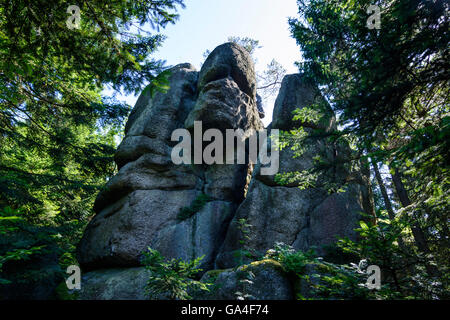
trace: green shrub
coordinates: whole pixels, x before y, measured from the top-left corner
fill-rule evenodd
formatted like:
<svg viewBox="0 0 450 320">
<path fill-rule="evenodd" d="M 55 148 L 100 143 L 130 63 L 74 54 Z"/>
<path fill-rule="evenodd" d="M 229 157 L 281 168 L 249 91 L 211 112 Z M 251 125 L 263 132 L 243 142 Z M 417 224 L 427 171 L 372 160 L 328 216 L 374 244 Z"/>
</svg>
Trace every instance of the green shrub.
<svg viewBox="0 0 450 320">
<path fill-rule="evenodd" d="M 381 292 L 375 292 L 368 289 L 365 285 L 367 278 L 367 274 L 359 270 L 355 264 L 336 264 L 324 261 L 321 257 L 317 257 L 313 250 L 305 252 L 295 250 L 290 246 L 283 243 L 276 243 L 273 249 L 269 250 L 266 254 L 266 258 L 271 258 L 280 262 L 285 272 L 294 276 L 303 283 L 302 288 L 302 293 L 300 287 L 297 293 L 297 299 L 315 298 L 313 299 L 371 299 L 378 298 Z M 306 293 L 307 297 L 302 296 Z"/>
<path fill-rule="evenodd" d="M 202 290 L 209 291 L 208 286 L 211 284 L 198 281 L 191 279 L 199 272 L 203 270 L 198 267 L 204 256 L 196 258 L 196 259 L 186 262 L 181 259 L 177 259 L 165 260 L 163 256 L 156 250 L 149 248 L 145 253 L 144 251 L 142 262 L 146 269 L 151 272 L 146 288 L 146 294 L 150 297 L 155 297 L 168 294 L 170 299 L 185 300 L 193 298 L 189 295 L 189 289 L 196 291 Z"/>
</svg>

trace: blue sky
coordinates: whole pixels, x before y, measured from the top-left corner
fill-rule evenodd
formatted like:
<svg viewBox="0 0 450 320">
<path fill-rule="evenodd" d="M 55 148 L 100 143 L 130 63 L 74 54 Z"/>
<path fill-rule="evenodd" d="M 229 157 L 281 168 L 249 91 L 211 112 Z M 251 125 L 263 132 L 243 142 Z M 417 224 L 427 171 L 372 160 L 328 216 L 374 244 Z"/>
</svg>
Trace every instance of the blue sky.
<svg viewBox="0 0 450 320">
<path fill-rule="evenodd" d="M 170 25 L 160 31 L 168 37 L 153 57 L 167 61 L 167 65 L 174 65 L 185 62 L 191 62 L 198 70 L 203 60 L 203 53 L 207 50 L 212 50 L 217 46 L 227 41 L 228 36 L 249 37 L 260 41 L 262 48 L 256 49 L 255 56 L 257 60 L 256 69 L 260 71 L 274 58 L 284 66 L 288 73 L 295 73 L 299 70 L 294 66 L 294 62 L 300 60 L 300 51 L 295 41 L 290 35 L 287 21 L 289 17 L 296 17 L 298 9 L 295 0 L 185 0 L 186 8 L 179 10 L 180 18 L 174 25 Z M 265 106 L 267 116 L 264 120 L 265 125 L 270 123 L 274 99 L 268 99 Z M 138 97 L 132 95 L 117 97 L 125 100 L 133 106 Z"/>
</svg>

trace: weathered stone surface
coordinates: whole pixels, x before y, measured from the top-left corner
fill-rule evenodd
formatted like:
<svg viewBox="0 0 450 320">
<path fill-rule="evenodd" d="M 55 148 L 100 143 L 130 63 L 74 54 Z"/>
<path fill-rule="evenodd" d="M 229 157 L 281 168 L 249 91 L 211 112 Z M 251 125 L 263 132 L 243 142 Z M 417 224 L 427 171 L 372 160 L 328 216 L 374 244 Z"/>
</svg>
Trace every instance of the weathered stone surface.
<svg viewBox="0 0 450 320">
<path fill-rule="evenodd" d="M 185 127 L 191 129 L 195 121 L 202 120 L 204 130 L 210 128 L 215 128 L 220 130 L 241 128 L 245 131 L 250 129 L 259 130 L 263 128 L 257 103 L 256 94 L 256 82 L 253 61 L 247 51 L 238 45 L 231 43 L 226 43 L 217 47 L 209 56 L 204 63 L 200 72 L 198 81 L 199 97 L 193 109 L 185 121 Z"/>
<path fill-rule="evenodd" d="M 180 64 L 171 69 L 170 83 L 170 87 L 167 93 L 157 92 L 153 98 L 150 95 L 149 91 L 144 91 L 138 100 L 129 117 L 125 131 L 126 135 L 131 136 L 144 135 L 153 138 L 158 138 L 162 140 L 169 138 L 173 130 L 180 127 L 195 102 L 198 73 L 190 63 Z"/>
<path fill-rule="evenodd" d="M 336 242 L 336 238 L 347 236 L 355 240 L 356 234 L 353 229 L 357 227 L 361 212 L 369 210 L 368 200 L 368 191 L 360 173 L 353 170 L 346 162 L 350 155 L 350 149 L 346 145 L 330 143 L 320 136 L 309 139 L 301 156 L 294 158 L 294 153 L 289 147 L 280 151 L 280 173 L 308 170 L 314 168 L 315 157 L 320 156 L 322 160 L 330 164 L 330 167 L 320 173 L 313 181 L 313 186 L 307 186 L 300 189 L 297 181 L 282 186 L 277 183 L 274 175 L 261 175 L 261 164 L 256 164 L 246 198 L 239 207 L 234 218 L 229 227 L 225 241 L 217 257 L 216 264 L 219 268 L 228 268 L 236 265 L 235 252 L 241 249 L 242 232 L 239 228 L 238 219 L 245 219 L 247 224 L 251 225 L 249 239 L 245 240 L 245 249 L 257 254 L 263 254 L 277 242 L 283 242 L 299 250 L 307 250 L 315 246 L 319 254 L 326 255 L 326 248 Z M 284 78 L 275 106 L 273 121 L 271 127 L 275 129 L 290 130 L 303 125 L 306 130 L 321 129 L 327 131 L 335 128 L 335 120 L 331 108 L 325 104 L 323 98 L 309 84 L 304 84 L 300 75 L 289 75 Z M 308 107 L 319 104 L 323 119 L 318 123 L 295 123 L 292 119 L 292 111 L 296 108 Z M 340 186 L 346 184 L 348 191 L 341 193 L 328 194 L 326 187 L 331 184 Z"/>
<path fill-rule="evenodd" d="M 207 273 L 202 277 L 201 281 L 205 282 L 214 283 L 209 292 L 204 292 L 197 294 L 196 299 L 221 300 L 237 300 L 236 291 L 249 296 L 245 299 L 254 300 L 290 300 L 294 299 L 294 293 L 291 282 L 287 275 L 283 272 L 281 265 L 276 261 L 268 259 L 256 262 L 240 267 L 236 270 L 232 269 L 220 270 L 213 270 Z M 253 273 L 254 277 L 251 283 L 240 283 L 240 280 L 248 278 L 248 272 Z"/>
<path fill-rule="evenodd" d="M 181 64 L 171 69 L 170 88 L 167 93 L 157 92 L 153 98 L 145 91 L 138 100 L 130 116 L 126 126 L 126 136 L 119 146 L 115 156 L 115 160 L 121 170 L 118 175 L 110 180 L 103 191 L 99 195 L 94 206 L 95 212 L 100 212 L 104 207 L 121 198 L 133 190 L 164 188 L 181 188 L 185 185 L 178 186 L 177 182 L 171 183 L 166 181 L 166 185 L 160 186 L 152 184 L 156 177 L 147 169 L 153 169 L 162 172 L 166 171 L 165 175 L 172 175 L 173 167 L 170 157 L 171 147 L 174 143 L 170 141 L 173 130 L 181 127 L 195 103 L 195 91 L 198 75 L 191 64 Z M 149 174 L 144 174 L 145 169 Z M 129 166 L 122 169 L 125 165 Z"/>
<path fill-rule="evenodd" d="M 237 269 L 212 270 L 204 274 L 200 281 L 213 284 L 208 292 L 202 291 L 190 292 L 194 299 L 203 300 L 237 300 L 236 291 L 249 295 L 247 299 L 254 300 L 294 300 L 293 284 L 278 262 L 268 259 L 243 266 Z M 125 268 L 102 269 L 85 273 L 81 277 L 81 291 L 70 291 L 72 299 L 87 300 L 134 300 L 167 299 L 167 295 L 162 294 L 156 297 L 147 295 L 145 289 L 151 273 L 143 267 Z M 253 274 L 252 284 L 247 283 L 244 285 L 239 281 L 247 277 L 248 271 Z"/>
<path fill-rule="evenodd" d="M 212 82 L 216 80 L 223 79 L 230 77 L 236 82 L 240 89 L 242 91 L 248 95 L 251 99 L 256 100 L 256 80 L 254 66 L 252 58 L 246 50 L 235 43 L 229 42 L 219 46 L 213 50 L 204 63 L 199 75 L 198 87 L 200 91 L 205 87 L 207 83 Z"/>
<path fill-rule="evenodd" d="M 246 181 L 246 174 L 248 167 L 248 165 L 229 164 L 231 165 L 212 165 L 207 167 L 204 173 L 205 183 L 204 185 L 205 193 L 216 199 L 221 199 L 234 202 L 235 203 L 240 203 L 244 198 L 244 188 Z"/>
<path fill-rule="evenodd" d="M 272 128 L 283 130 L 288 130 L 299 127 L 300 123 L 292 120 L 294 110 L 298 108 L 310 107 L 316 110 L 320 110 L 323 115 L 322 121 L 320 123 L 312 124 L 303 124 L 306 128 L 310 125 L 314 128 L 318 127 L 327 130 L 336 129 L 335 117 L 330 107 L 317 88 L 312 85 L 305 82 L 303 77 L 299 74 L 290 74 L 292 75 L 287 75 L 283 78 L 279 93 L 275 102 L 273 114 Z"/>
<path fill-rule="evenodd" d="M 201 92 L 195 106 L 189 115 L 185 123 L 185 127 L 189 129 L 193 128 L 194 122 L 201 120 L 203 125 L 203 130 L 211 128 L 215 128 L 225 132 L 225 129 L 233 129 L 240 128 L 245 131 L 251 129 L 262 130 L 262 124 L 260 120 L 255 100 L 240 89 L 236 82 L 231 77 L 225 78 L 206 83 Z"/>
<path fill-rule="evenodd" d="M 319 203 L 325 192 L 318 190 L 301 190 L 296 187 L 268 186 L 254 178 L 251 183 L 246 199 L 241 205 L 227 232 L 227 237 L 216 261 L 219 268 L 229 268 L 236 264 L 235 251 L 241 249 L 242 232 L 238 227 L 238 219 L 246 219 L 246 222 L 252 226 L 249 235 L 250 239 L 246 240 L 246 248 L 250 248 L 256 253 L 263 255 L 268 249 L 272 248 L 276 242 L 283 242 L 287 244 L 293 244 L 298 241 L 297 237 L 308 228 L 309 219 L 308 215 Z M 301 249 L 306 249 L 309 243 L 306 240 Z"/>
<path fill-rule="evenodd" d="M 248 165 L 174 165 L 171 160 L 171 151 L 176 142 L 171 141 L 171 133 L 178 128 L 190 128 L 194 121 L 202 121 L 204 130 L 211 126 L 224 132 L 228 129 L 258 130 L 263 128 L 256 105 L 254 72 L 251 57 L 240 47 L 233 44 L 226 44 L 213 51 L 199 74 L 190 64 L 180 64 L 171 70 L 169 90 L 165 93 L 157 92 L 152 98 L 147 91 L 143 92 L 131 114 L 126 126 L 126 136 L 118 148 L 115 158 L 119 168 L 119 173 L 109 180 L 104 189 L 97 197 L 94 208 L 97 214 L 89 224 L 78 247 L 78 260 L 86 270 L 109 267 L 139 266 L 142 252 L 149 247 L 159 250 L 164 257 L 191 259 L 205 254 L 202 267 L 206 269 L 213 268 L 215 258 L 225 236 L 226 231 L 238 205 L 243 199 Z M 205 192 L 212 200 L 190 218 L 181 222 L 177 216 L 183 207 L 190 207 L 196 197 Z M 217 72 L 223 68 L 228 70 L 226 74 Z"/>
<path fill-rule="evenodd" d="M 198 177 L 186 166 L 178 166 L 176 167 L 172 165 L 169 158 L 151 154 L 145 154 L 135 161 L 127 164 L 121 169 L 117 175 L 110 179 L 106 185 L 106 191 L 101 192 L 98 196 L 94 208 L 96 211 L 100 211 L 107 205 L 117 201 L 131 192 L 138 190 L 168 190 L 195 189 L 198 183 Z"/>
<path fill-rule="evenodd" d="M 139 268 L 111 269 L 95 270 L 82 275 L 81 284 L 81 290 L 73 293 L 80 300 L 148 300 L 149 298 L 145 293 L 145 287 L 150 274 L 151 273 L 142 267 Z"/>
<path fill-rule="evenodd" d="M 283 270 L 280 264 L 273 260 L 267 259 L 243 266 L 237 269 L 212 270 L 204 274 L 200 281 L 212 284 L 209 292 L 191 290 L 190 295 L 197 300 L 237 300 L 236 291 L 248 295 L 247 300 L 291 300 L 295 298 L 293 286 L 293 282 Z M 148 296 L 145 289 L 151 273 L 143 267 L 125 268 L 102 269 L 85 273 L 82 275 L 80 292 L 73 290 L 59 299 L 100 300 L 137 300 L 160 299 L 168 299 L 168 295 Z M 248 283 L 244 285 L 239 281 L 247 276 L 250 271 L 254 275 L 253 284 Z M 308 292 L 307 286 L 303 291 Z"/>
<path fill-rule="evenodd" d="M 92 219 L 83 236 L 78 249 L 79 260 L 85 268 L 93 268 L 113 266 L 139 266 L 141 253 L 147 249 L 158 232 L 164 228 L 177 223 L 177 215 L 181 208 L 190 204 L 199 193 L 195 190 L 166 191 L 162 190 L 137 190 L 115 203 L 104 209 Z"/>
<path fill-rule="evenodd" d="M 228 225 L 234 214 L 236 208 L 231 202 L 223 201 L 212 201 L 205 204 L 204 208 L 190 218 L 179 223 L 170 225 L 155 233 L 153 239 L 147 244 L 151 247 L 158 250 L 163 256 L 181 258 L 186 261 L 194 259 L 200 256 L 204 256 L 200 268 L 207 270 L 214 268 L 214 261 L 221 244 L 225 236 L 226 229 L 223 227 Z"/>
<path fill-rule="evenodd" d="M 354 230 L 358 225 L 358 221 L 362 219 L 361 212 L 364 212 L 364 204 L 366 197 L 367 188 L 362 185 L 354 183 L 347 186 L 346 192 L 338 193 L 334 193 L 326 197 L 310 214 L 310 225 L 309 229 L 310 233 L 309 238 L 310 243 L 316 246 L 328 245 L 337 241 L 337 236 L 347 236 L 352 239 L 356 239 L 357 234 Z M 304 250 L 305 248 L 294 242 L 294 246 Z M 302 240 L 300 238 L 295 241 Z"/>
<path fill-rule="evenodd" d="M 126 136 L 119 146 L 117 151 L 115 155 L 115 161 L 121 169 L 126 163 L 134 161 L 138 159 L 145 154 L 150 153 L 161 156 L 167 158 L 170 153 L 170 148 L 165 142 L 160 139 L 156 138 L 150 138 L 146 136 L 142 135 L 136 136 Z"/>
<path fill-rule="evenodd" d="M 188 166 L 174 166 L 170 158 L 171 147 L 174 143 L 170 141 L 172 130 L 181 127 L 194 104 L 198 74 L 190 64 L 181 64 L 171 69 L 170 88 L 166 93 L 157 92 L 153 98 L 145 91 L 138 100 L 129 118 L 126 128 L 126 137 L 119 147 L 115 159 L 120 169 L 119 173 L 109 180 L 104 190 L 98 195 L 94 208 L 98 213 L 89 224 L 78 247 L 78 257 L 81 265 L 89 269 L 119 266 L 140 266 L 140 254 L 147 248 L 155 233 L 170 224 L 177 223 L 176 215 L 182 207 L 189 206 L 199 192 L 197 189 L 199 182 L 197 177 Z"/>
</svg>

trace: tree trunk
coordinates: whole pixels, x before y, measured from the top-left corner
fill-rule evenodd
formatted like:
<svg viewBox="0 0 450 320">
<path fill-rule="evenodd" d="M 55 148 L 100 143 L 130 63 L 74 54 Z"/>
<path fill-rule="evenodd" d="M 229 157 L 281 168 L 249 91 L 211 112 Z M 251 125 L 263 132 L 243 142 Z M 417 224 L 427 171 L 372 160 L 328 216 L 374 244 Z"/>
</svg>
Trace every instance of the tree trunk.
<svg viewBox="0 0 450 320">
<path fill-rule="evenodd" d="M 384 201 L 385 207 L 388 213 L 390 220 L 394 221 L 395 217 L 395 214 L 392 208 L 392 206 L 384 183 L 381 176 L 378 166 L 376 162 L 372 160 L 372 166 L 374 170 L 376 179 L 380 188 L 381 193 Z"/>
<path fill-rule="evenodd" d="M 401 174 L 396 167 L 395 172 L 391 175 L 395 188 L 396 192 L 401 203 L 403 207 L 408 207 L 411 203 L 408 195 L 403 183 L 401 179 Z M 420 251 L 425 254 L 430 254 L 432 250 L 430 250 L 424 233 L 418 222 L 414 221 L 411 226 L 412 233 L 416 244 L 419 250 Z M 426 263 L 425 265 L 428 273 L 433 276 L 438 276 L 439 272 L 435 266 Z"/>
<path fill-rule="evenodd" d="M 388 195 L 387 190 L 381 176 L 377 163 L 373 160 L 372 161 L 372 166 L 374 170 L 377 181 L 384 201 L 385 207 L 388 213 L 389 219 L 392 221 L 396 220 L 395 219 L 395 214 L 392 207 L 391 202 Z M 402 250 L 406 250 L 403 240 L 400 236 L 398 239 L 399 246 Z"/>
</svg>

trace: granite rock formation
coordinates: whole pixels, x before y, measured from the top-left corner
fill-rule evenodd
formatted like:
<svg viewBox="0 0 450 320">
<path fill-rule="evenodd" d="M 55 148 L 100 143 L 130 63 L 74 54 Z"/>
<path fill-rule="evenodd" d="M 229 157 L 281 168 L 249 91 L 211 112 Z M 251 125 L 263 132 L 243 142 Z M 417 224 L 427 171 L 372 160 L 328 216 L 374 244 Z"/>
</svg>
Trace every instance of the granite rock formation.
<svg viewBox="0 0 450 320">
<path fill-rule="evenodd" d="M 280 172 L 300 171 L 312 168 L 317 154 L 332 165 L 317 176 L 314 187 L 299 188 L 297 183 L 282 185 L 277 183 L 274 175 L 261 175 L 261 164 L 238 164 L 173 164 L 170 153 L 178 142 L 171 139 L 174 129 L 184 128 L 193 133 L 195 121 L 201 121 L 203 130 L 215 128 L 223 132 L 227 129 L 241 129 L 248 132 L 261 130 L 263 111 L 257 97 L 254 66 L 251 57 L 244 49 L 234 43 L 225 43 L 212 52 L 198 73 L 189 63 L 178 65 L 171 69 L 170 88 L 166 93 L 158 92 L 151 96 L 147 89 L 142 93 L 130 115 L 125 128 L 125 137 L 118 148 L 115 158 L 119 171 L 107 184 L 96 200 L 94 208 L 97 214 L 90 222 L 77 249 L 78 256 L 83 272 L 93 270 L 83 275 L 82 299 L 141 299 L 146 272 L 140 265 L 141 253 L 149 247 L 159 251 L 164 257 L 188 260 L 204 255 L 202 267 L 206 272 L 205 281 L 218 268 L 231 268 L 237 265 L 236 255 L 242 248 L 242 235 L 238 221 L 243 218 L 251 227 L 250 239 L 245 241 L 245 249 L 261 256 L 277 242 L 283 242 L 301 250 L 317 247 L 320 253 L 326 254 L 326 248 L 335 242 L 337 236 L 357 237 L 353 230 L 361 218 L 360 212 L 371 212 L 367 177 L 360 168 L 348 166 L 347 161 L 353 154 L 345 143 L 331 143 L 323 136 L 311 137 L 304 153 L 295 159 L 290 148 L 280 151 Z M 304 82 L 300 74 L 284 77 L 273 114 L 272 129 L 290 130 L 302 126 L 309 132 L 319 129 L 325 133 L 336 129 L 334 114 L 317 89 Z M 293 299 L 292 287 L 281 268 L 268 262 L 248 266 L 259 279 L 256 287 L 249 289 L 252 296 L 262 299 Z M 221 289 L 207 299 L 232 299 L 237 289 L 237 269 L 227 269 L 214 278 L 216 284 L 222 281 Z M 312 105 L 319 107 L 323 119 L 315 123 L 299 123 L 292 120 L 294 110 Z M 199 199 L 203 199 L 202 206 L 189 216 L 181 217 L 180 212 L 191 207 Z M 346 185 L 346 192 L 327 193 L 327 184 Z"/>
<path fill-rule="evenodd" d="M 290 281 L 289 277 L 284 273 L 280 264 L 272 260 L 266 260 L 241 267 L 236 270 L 232 269 L 220 270 L 212 270 L 204 274 L 200 281 L 213 284 L 208 292 L 200 291 L 189 292 L 192 297 L 197 300 L 235 300 L 237 297 L 236 292 L 242 292 L 242 295 L 247 295 L 247 299 L 258 300 L 290 300 L 294 299 L 294 294 L 293 285 Z M 75 296 L 79 299 L 84 300 L 145 300 L 149 299 L 145 290 L 147 281 L 150 275 L 149 271 L 142 267 L 135 267 L 131 268 L 123 268 L 103 269 L 90 272 L 85 274 L 82 278 L 82 285 L 81 290 L 77 292 L 73 291 L 68 292 L 69 295 Z M 251 271 L 254 276 L 254 285 L 248 285 L 244 286 L 240 284 L 240 280 L 246 273 Z M 160 294 L 157 296 L 151 296 L 152 300 L 168 299 L 168 294 Z"/>
<path fill-rule="evenodd" d="M 118 148 L 115 159 L 120 171 L 107 184 L 96 200 L 95 207 L 97 214 L 88 225 L 78 248 L 79 262 L 85 270 L 112 267 L 139 267 L 141 254 L 148 246 L 158 250 L 166 257 L 189 259 L 205 255 L 203 268 L 211 269 L 216 255 L 225 235 L 228 225 L 244 196 L 243 192 L 246 181 L 247 165 L 174 165 L 171 160 L 171 149 L 177 142 L 171 141 L 171 133 L 178 128 L 192 129 L 194 121 L 202 121 L 204 131 L 209 128 L 228 129 L 259 130 L 263 128 L 259 118 L 256 103 L 256 83 L 252 59 L 244 49 L 232 43 L 227 43 L 214 49 L 198 73 L 191 64 L 179 64 L 171 70 L 170 89 L 165 93 L 158 92 L 152 97 L 145 91 L 139 98 L 130 116 L 125 129 L 126 136 Z M 198 213 L 181 221 L 178 215 L 181 209 L 191 206 L 194 200 L 202 194 L 207 194 L 210 199 Z"/>
</svg>

